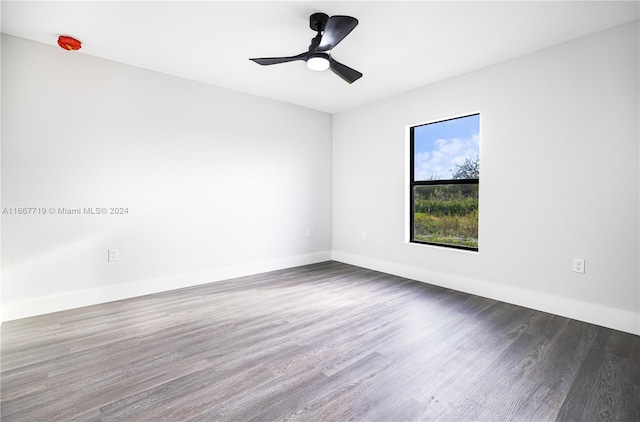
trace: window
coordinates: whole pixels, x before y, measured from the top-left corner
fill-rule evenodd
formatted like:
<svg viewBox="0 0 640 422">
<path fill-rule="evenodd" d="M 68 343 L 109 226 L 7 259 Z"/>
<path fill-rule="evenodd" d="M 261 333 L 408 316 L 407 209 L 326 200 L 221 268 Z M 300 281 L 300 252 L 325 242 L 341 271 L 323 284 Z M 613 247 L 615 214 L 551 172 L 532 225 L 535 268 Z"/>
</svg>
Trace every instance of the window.
<svg viewBox="0 0 640 422">
<path fill-rule="evenodd" d="M 436 245 L 478 251 L 478 215 L 480 166 L 479 159 L 479 114 L 476 114 L 410 127 L 410 242 Z"/>
</svg>

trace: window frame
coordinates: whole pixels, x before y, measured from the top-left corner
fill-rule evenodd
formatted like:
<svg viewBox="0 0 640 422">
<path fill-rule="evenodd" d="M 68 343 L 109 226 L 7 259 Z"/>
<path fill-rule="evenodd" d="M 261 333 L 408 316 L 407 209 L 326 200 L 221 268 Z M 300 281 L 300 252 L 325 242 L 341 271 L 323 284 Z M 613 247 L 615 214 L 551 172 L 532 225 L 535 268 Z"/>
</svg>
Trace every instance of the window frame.
<svg viewBox="0 0 640 422">
<path fill-rule="evenodd" d="M 430 180 L 425 180 L 415 181 L 415 140 L 414 136 L 415 128 L 428 125 L 474 116 L 480 116 L 479 112 L 438 120 L 427 123 L 417 124 L 409 126 L 409 223 L 409 243 L 434 246 L 475 252 L 479 252 L 479 247 L 473 247 L 462 245 L 457 245 L 424 241 L 415 239 L 415 200 L 414 193 L 415 187 L 421 186 L 456 185 L 456 184 L 467 185 L 471 185 L 475 184 L 479 186 L 480 176 L 473 179 L 452 179 Z M 479 202 L 478 204 L 478 212 L 479 210 Z"/>
</svg>

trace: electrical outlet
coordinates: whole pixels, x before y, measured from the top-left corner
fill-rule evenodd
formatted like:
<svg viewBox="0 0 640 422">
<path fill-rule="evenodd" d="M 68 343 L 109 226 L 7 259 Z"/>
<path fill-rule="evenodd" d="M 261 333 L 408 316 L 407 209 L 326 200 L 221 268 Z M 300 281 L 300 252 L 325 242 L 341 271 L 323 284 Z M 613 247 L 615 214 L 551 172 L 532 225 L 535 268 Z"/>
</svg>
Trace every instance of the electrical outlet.
<svg viewBox="0 0 640 422">
<path fill-rule="evenodd" d="M 573 272 L 580 273 L 582 274 L 585 273 L 585 260 L 583 259 L 574 258 L 573 261 Z"/>
<path fill-rule="evenodd" d="M 362 239 L 363 241 L 367 241 L 367 232 L 362 232 Z"/>
<path fill-rule="evenodd" d="M 312 236 L 312 231 L 309 227 L 306 231 L 306 236 L 307 238 L 311 238 Z"/>
<path fill-rule="evenodd" d="M 119 255 L 118 250 L 114 249 L 109 249 L 108 252 L 108 262 L 114 262 L 119 260 Z"/>
</svg>

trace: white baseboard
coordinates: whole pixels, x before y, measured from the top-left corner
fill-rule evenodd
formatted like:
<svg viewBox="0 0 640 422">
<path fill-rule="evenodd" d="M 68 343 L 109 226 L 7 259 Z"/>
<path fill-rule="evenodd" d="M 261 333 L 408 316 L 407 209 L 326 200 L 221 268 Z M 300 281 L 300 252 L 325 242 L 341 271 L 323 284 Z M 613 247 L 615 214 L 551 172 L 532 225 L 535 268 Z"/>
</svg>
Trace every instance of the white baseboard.
<svg viewBox="0 0 640 422">
<path fill-rule="evenodd" d="M 333 260 L 444 287 L 521 306 L 570 318 L 630 333 L 640 336 L 640 313 L 636 313 L 600 305 L 484 281 L 437 272 L 423 268 L 337 251 L 326 251 L 317 253 L 267 261 L 263 261 L 237 266 L 220 268 L 201 272 L 176 275 L 90 289 L 2 304 L 0 308 L 1 322 L 119 300 L 255 274 L 298 266 Z"/>
<path fill-rule="evenodd" d="M 38 315 L 98 304 L 187 287 L 277 270 L 327 261 L 331 259 L 331 251 L 296 256 L 229 267 L 219 268 L 201 272 L 183 274 L 144 280 L 78 291 L 52 296 L 40 297 L 17 302 L 5 303 L 0 310 L 3 321 L 8 321 Z"/>
<path fill-rule="evenodd" d="M 480 280 L 432 271 L 426 269 L 339 251 L 333 251 L 332 259 L 341 262 L 366 268 L 472 294 L 537 310 L 638 335 L 640 335 L 640 312 L 636 313 L 600 305 L 513 287 Z"/>
</svg>

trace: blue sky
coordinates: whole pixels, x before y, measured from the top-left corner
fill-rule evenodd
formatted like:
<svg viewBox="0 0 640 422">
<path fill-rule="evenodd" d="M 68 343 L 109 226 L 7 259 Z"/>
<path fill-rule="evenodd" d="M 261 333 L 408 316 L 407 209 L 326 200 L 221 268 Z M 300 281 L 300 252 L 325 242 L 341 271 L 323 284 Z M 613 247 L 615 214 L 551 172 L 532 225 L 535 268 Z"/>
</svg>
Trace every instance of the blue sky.
<svg viewBox="0 0 640 422">
<path fill-rule="evenodd" d="M 414 162 L 415 180 L 427 180 L 434 176 L 435 179 L 452 179 L 451 171 L 458 164 L 463 163 L 467 158 L 474 159 L 479 155 L 479 114 L 465 117 L 414 127 Z"/>
</svg>

